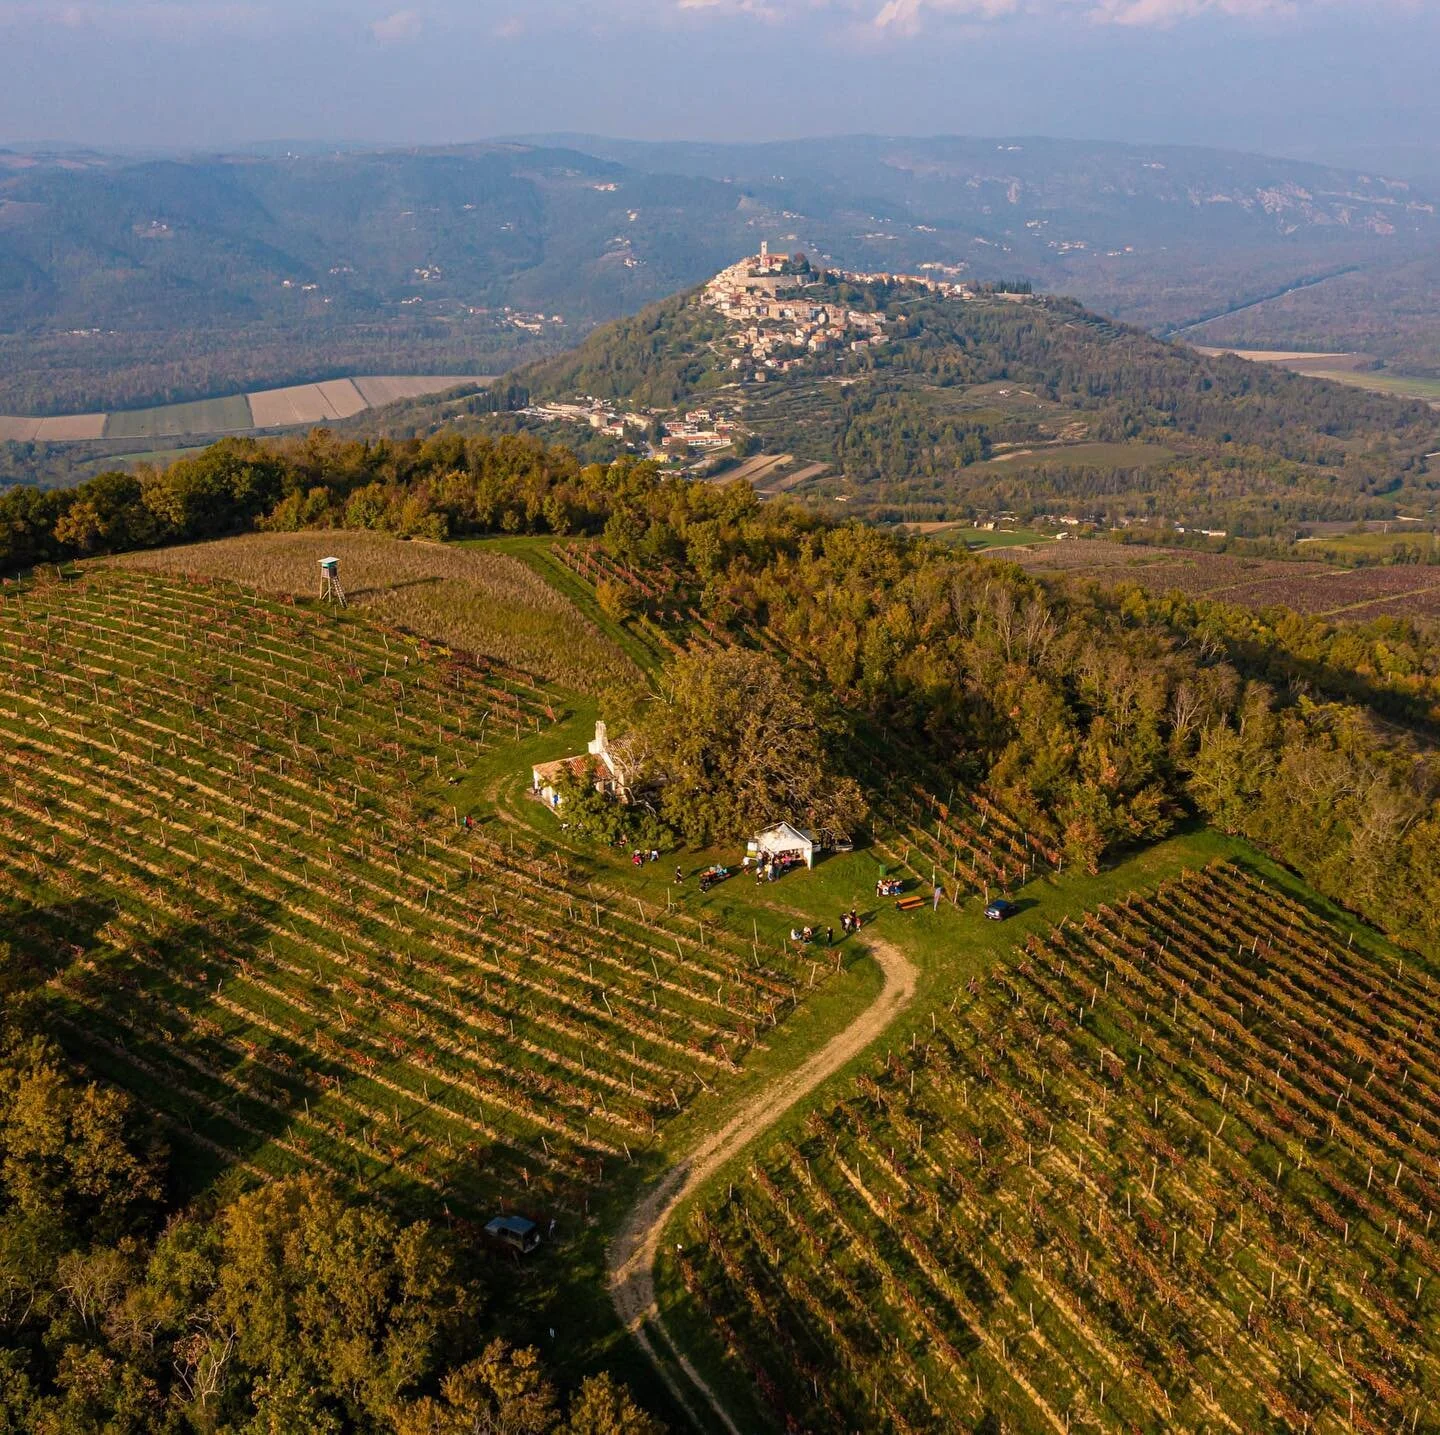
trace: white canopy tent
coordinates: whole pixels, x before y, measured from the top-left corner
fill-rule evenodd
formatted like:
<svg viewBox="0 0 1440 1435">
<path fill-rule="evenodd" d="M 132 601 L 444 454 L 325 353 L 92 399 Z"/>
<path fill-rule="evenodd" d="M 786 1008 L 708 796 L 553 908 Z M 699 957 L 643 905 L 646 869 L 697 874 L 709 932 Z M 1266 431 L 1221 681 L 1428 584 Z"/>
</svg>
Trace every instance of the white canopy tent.
<svg viewBox="0 0 1440 1435">
<path fill-rule="evenodd" d="M 780 822 L 762 831 L 753 838 L 747 846 L 751 854 L 764 858 L 776 858 L 788 853 L 797 853 L 802 857 L 807 868 L 813 868 L 817 843 L 814 835 L 787 822 Z"/>
</svg>

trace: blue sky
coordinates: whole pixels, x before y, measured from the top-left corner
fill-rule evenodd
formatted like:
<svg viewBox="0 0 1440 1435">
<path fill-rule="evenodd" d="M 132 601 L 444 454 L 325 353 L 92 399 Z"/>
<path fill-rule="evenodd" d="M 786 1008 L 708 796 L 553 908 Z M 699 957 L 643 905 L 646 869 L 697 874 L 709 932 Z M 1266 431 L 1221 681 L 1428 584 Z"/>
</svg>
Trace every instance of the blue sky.
<svg viewBox="0 0 1440 1435">
<path fill-rule="evenodd" d="M 1209 144 L 1396 168 L 1406 159 L 1440 174 L 1440 92 L 1433 75 L 1440 44 L 1440 0 L 604 0 L 584 5 L 555 0 L 288 0 L 0 0 L 0 140 L 210 148 L 284 138 L 434 143 L 532 131 L 573 130 L 646 138 L 752 139 L 846 132 L 1028 134 Z"/>
</svg>

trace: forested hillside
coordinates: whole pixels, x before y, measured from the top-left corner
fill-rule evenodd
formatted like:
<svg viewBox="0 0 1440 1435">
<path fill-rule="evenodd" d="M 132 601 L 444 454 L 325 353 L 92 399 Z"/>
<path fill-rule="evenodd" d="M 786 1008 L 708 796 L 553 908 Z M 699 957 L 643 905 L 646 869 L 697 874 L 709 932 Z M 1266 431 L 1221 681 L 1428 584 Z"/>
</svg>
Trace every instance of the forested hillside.
<svg viewBox="0 0 1440 1435">
<path fill-rule="evenodd" d="M 1210 357 L 1101 318 L 1066 299 L 946 299 L 905 284 L 853 283 L 833 278 L 795 289 L 798 301 L 883 314 L 886 341 L 877 347 L 829 348 L 806 358 L 798 372 L 770 372 L 762 385 L 731 369 L 720 317 L 696 295 L 678 296 L 595 332 L 571 353 L 520 369 L 506 383 L 513 400 L 587 395 L 660 408 L 707 400 L 739 418 L 767 450 L 832 463 L 844 477 L 813 485 L 819 495 L 841 494 L 876 516 L 905 519 L 963 517 L 998 509 L 1134 516 L 1152 513 L 1244 531 L 1269 531 L 1302 518 L 1379 516 L 1409 502 L 1426 512 L 1435 500 L 1426 455 L 1434 450 L 1440 417 L 1423 403 L 1395 400 L 1226 356 Z"/>
</svg>

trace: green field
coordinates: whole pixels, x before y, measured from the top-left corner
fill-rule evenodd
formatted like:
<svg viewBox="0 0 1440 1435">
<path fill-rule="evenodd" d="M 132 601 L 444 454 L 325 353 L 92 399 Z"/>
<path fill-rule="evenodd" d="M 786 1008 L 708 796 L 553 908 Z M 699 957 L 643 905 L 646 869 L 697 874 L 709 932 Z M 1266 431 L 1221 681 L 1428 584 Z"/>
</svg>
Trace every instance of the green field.
<svg viewBox="0 0 1440 1435">
<path fill-rule="evenodd" d="M 993 473 L 1030 468 L 1055 466 L 1113 468 L 1144 468 L 1164 463 L 1176 457 L 1173 451 L 1160 445 L 1136 443 L 1085 442 L 1002 454 L 975 465 L 971 471 Z"/>
<path fill-rule="evenodd" d="M 929 535 L 937 542 L 953 546 L 963 546 L 973 551 L 1022 546 L 1053 541 L 1054 535 L 1030 529 L 1002 529 L 988 530 L 962 525 L 936 530 Z"/>
<path fill-rule="evenodd" d="M 1389 532 L 1372 532 L 1337 534 L 1303 539 L 1296 545 L 1305 557 L 1346 559 L 1355 558 L 1386 558 L 1398 547 L 1419 548 L 1433 552 L 1440 548 L 1440 534 L 1419 524 L 1397 524 L 1392 524 Z"/>
<path fill-rule="evenodd" d="M 253 421 L 248 400 L 243 394 L 228 397 L 112 413 L 107 416 L 104 437 L 108 439 L 166 438 L 197 434 L 217 434 L 241 431 L 253 427 Z"/>
<path fill-rule="evenodd" d="M 1325 379 L 1379 393 L 1440 404 L 1440 379 L 1399 375 L 1385 371 L 1345 370 L 1287 364 L 1294 372 L 1310 377 Z"/>
</svg>

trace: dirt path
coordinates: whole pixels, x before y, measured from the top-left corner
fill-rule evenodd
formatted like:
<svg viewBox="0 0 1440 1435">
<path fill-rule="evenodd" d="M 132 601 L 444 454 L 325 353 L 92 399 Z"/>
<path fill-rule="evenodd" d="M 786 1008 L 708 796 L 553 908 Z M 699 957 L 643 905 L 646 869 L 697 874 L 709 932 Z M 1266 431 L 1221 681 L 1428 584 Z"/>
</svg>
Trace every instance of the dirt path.
<svg viewBox="0 0 1440 1435">
<path fill-rule="evenodd" d="M 659 1315 L 655 1300 L 654 1268 L 662 1230 L 676 1207 L 716 1170 L 774 1124 L 792 1106 L 880 1036 L 913 998 L 918 972 L 895 945 L 871 935 L 866 948 L 881 967 L 885 982 L 878 997 L 856 1020 L 795 1069 L 754 1094 L 720 1129 L 705 1139 L 638 1199 L 607 1253 L 608 1273 L 614 1307 L 674 1396 L 698 1426 L 691 1399 L 697 1391 L 730 1435 L 742 1435 L 714 1392 L 673 1341 Z M 670 1351 L 692 1387 L 686 1391 L 660 1359 L 651 1334 Z"/>
</svg>

